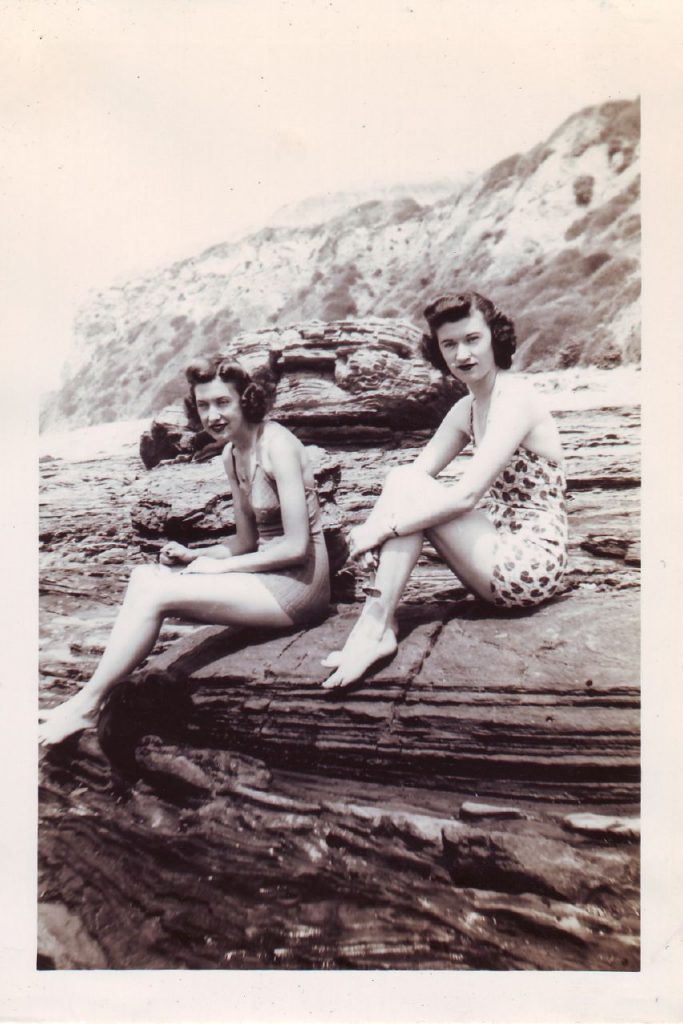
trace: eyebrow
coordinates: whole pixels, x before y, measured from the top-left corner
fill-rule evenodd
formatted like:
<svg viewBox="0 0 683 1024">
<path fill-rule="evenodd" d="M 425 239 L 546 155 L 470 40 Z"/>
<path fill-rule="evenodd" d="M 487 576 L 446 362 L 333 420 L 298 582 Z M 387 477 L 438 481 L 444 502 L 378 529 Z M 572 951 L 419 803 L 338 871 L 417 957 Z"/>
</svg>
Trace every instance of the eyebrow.
<svg viewBox="0 0 683 1024">
<path fill-rule="evenodd" d="M 481 337 L 481 331 L 474 330 L 466 333 L 465 339 L 476 338 Z M 443 339 L 442 344 L 445 344 L 457 342 L 458 339 L 450 337 Z"/>
</svg>

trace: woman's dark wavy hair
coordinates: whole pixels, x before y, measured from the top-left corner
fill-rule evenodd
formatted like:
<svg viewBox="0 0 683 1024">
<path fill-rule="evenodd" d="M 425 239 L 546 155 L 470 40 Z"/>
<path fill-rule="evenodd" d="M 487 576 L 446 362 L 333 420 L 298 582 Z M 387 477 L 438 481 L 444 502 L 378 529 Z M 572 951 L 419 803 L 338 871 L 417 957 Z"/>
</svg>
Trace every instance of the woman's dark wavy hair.
<svg viewBox="0 0 683 1024">
<path fill-rule="evenodd" d="M 516 335 L 513 321 L 499 310 L 492 301 L 474 291 L 441 296 L 429 304 L 423 312 L 429 327 L 429 333 L 422 336 L 421 352 L 425 359 L 444 374 L 450 376 L 450 372 L 443 357 L 438 343 L 437 334 L 439 327 L 448 322 L 456 322 L 469 316 L 477 309 L 481 312 L 491 332 L 494 361 L 501 370 L 510 368 L 516 345 Z"/>
<path fill-rule="evenodd" d="M 196 404 L 195 389 L 197 384 L 210 382 L 217 378 L 234 386 L 239 396 L 241 410 L 246 420 L 251 423 L 261 423 L 274 401 L 278 378 L 274 359 L 266 366 L 259 368 L 250 374 L 232 357 L 216 353 L 193 361 L 186 369 L 185 373 L 190 389 L 189 394 L 183 399 L 190 427 L 199 431 L 202 427 Z"/>
</svg>

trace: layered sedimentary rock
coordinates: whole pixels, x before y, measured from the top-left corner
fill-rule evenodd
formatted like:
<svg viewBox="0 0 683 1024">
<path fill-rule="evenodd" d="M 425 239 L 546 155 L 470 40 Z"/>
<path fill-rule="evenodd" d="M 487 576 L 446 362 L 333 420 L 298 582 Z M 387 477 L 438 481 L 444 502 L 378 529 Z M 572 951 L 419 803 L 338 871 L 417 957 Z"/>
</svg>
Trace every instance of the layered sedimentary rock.
<svg viewBox="0 0 683 1024">
<path fill-rule="evenodd" d="M 385 786 L 356 779 L 284 772 L 254 758 L 205 747 L 148 737 L 138 746 L 137 763 L 143 777 L 124 797 L 112 794 L 109 771 L 92 737 L 82 741 L 79 758 L 53 764 L 42 795 L 40 946 L 45 964 L 62 968 L 388 968 L 634 970 L 638 968 L 638 846 L 613 834 L 585 840 L 568 827 L 570 805 L 516 802 L 517 819 L 500 821 L 493 812 L 472 822 L 459 791 Z"/>
<path fill-rule="evenodd" d="M 356 612 L 363 581 L 349 565 L 337 570 L 333 584 L 336 609 L 326 622 L 307 632 L 256 634 L 169 621 L 150 665 L 116 691 L 94 732 L 45 758 L 41 772 L 40 966 L 76 968 L 397 967 L 601 969 L 634 970 L 638 965 L 638 599 L 639 421 L 636 408 L 559 413 L 568 458 L 571 557 L 564 595 L 532 614 L 496 612 L 468 598 L 459 583 L 427 546 L 405 596 L 399 653 L 352 692 L 330 698 L 320 688 L 323 655 L 342 641 Z M 61 700 L 87 678 L 99 655 L 131 567 L 154 556 L 169 537 L 196 545 L 231 532 L 232 511 L 220 460 L 164 462 L 148 474 L 133 447 L 118 456 L 74 463 L 49 458 L 41 465 L 41 673 L 44 704 Z M 327 542 L 340 564 L 342 529 L 365 516 L 389 467 L 410 459 L 425 436 L 392 430 L 393 443 L 350 448 L 341 443 L 314 451 Z M 469 456 L 463 453 L 446 473 L 455 476 Z"/>
<path fill-rule="evenodd" d="M 434 429 L 458 396 L 464 393 L 463 385 L 444 377 L 417 355 L 422 333 L 408 323 L 367 319 L 362 321 L 312 322 L 241 334 L 220 348 L 223 353 L 239 360 L 249 371 L 270 364 L 280 378 L 273 415 L 305 441 L 360 446 L 401 443 L 407 432 Z M 163 410 L 141 438 L 140 455 L 147 469 L 172 458 L 204 458 L 210 438 L 206 433 L 194 434 L 180 405 Z"/>
<path fill-rule="evenodd" d="M 623 802 L 637 800 L 639 775 L 637 602 L 633 594 L 614 594 L 609 603 L 594 595 L 572 595 L 531 615 L 503 614 L 469 601 L 407 609 L 399 620 L 401 642 L 396 656 L 354 691 L 338 696 L 321 690 L 321 655 L 342 645 L 357 614 L 354 608 L 340 612 L 315 629 L 271 636 L 210 627 L 174 645 L 154 661 L 149 674 L 112 701 L 105 745 L 114 764 L 122 759 L 129 768 L 131 750 L 140 737 L 139 720 L 155 720 L 152 686 L 163 694 L 166 681 L 175 689 L 188 732 L 204 743 L 252 754 L 277 767 L 445 790 L 454 789 L 504 798 L 514 794 L 529 799 Z"/>
</svg>

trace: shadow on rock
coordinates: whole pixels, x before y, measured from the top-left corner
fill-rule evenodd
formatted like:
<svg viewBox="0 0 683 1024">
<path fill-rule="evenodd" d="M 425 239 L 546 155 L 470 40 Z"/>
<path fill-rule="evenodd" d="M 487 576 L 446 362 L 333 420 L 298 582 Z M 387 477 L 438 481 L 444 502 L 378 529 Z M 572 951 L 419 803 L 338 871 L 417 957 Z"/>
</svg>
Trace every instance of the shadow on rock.
<svg viewBox="0 0 683 1024">
<path fill-rule="evenodd" d="M 136 678 L 123 681 L 108 696 L 98 717 L 97 730 L 101 750 L 111 765 L 113 786 L 125 788 L 141 777 L 141 769 L 135 754 L 142 738 L 148 734 L 179 742 L 186 737 L 193 709 L 191 685 L 179 678 L 150 671 Z"/>
</svg>

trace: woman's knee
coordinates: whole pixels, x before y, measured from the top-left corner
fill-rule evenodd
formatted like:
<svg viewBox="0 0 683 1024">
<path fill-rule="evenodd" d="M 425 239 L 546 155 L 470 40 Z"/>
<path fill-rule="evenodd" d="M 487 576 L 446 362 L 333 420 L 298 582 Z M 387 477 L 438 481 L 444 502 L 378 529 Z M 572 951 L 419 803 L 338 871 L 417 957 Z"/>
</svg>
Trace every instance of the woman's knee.
<svg viewBox="0 0 683 1024">
<path fill-rule="evenodd" d="M 162 588 L 162 575 L 157 566 L 151 565 L 141 565 L 133 568 L 129 580 L 128 589 L 126 595 L 126 600 L 132 600 L 150 602 L 156 601 L 160 596 Z"/>
<path fill-rule="evenodd" d="M 405 465 L 392 468 L 387 474 L 384 481 L 383 489 L 384 493 L 392 493 L 397 491 L 403 493 L 409 488 L 414 487 L 417 481 L 422 480 L 426 474 L 410 465 Z"/>
</svg>

